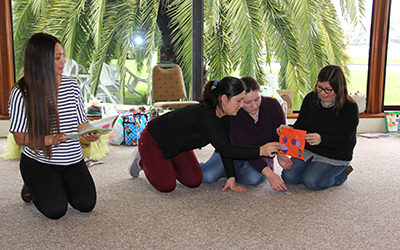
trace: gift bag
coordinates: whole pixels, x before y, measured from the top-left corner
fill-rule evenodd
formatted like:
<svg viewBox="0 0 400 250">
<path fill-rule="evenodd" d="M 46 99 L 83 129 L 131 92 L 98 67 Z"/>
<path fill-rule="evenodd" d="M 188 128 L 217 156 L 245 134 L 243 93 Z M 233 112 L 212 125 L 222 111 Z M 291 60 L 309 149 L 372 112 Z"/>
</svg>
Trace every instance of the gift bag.
<svg viewBox="0 0 400 250">
<path fill-rule="evenodd" d="M 386 111 L 384 112 L 385 116 L 385 120 L 386 128 L 387 133 L 398 133 L 400 130 L 400 124 L 399 120 L 400 116 L 400 111 Z"/>
<path fill-rule="evenodd" d="M 113 129 L 108 135 L 108 143 L 109 143 L 113 145 L 120 145 L 124 144 L 124 140 L 125 136 L 124 135 L 124 130 L 123 119 L 120 115 L 115 123 Z"/>
<path fill-rule="evenodd" d="M 286 127 L 282 127 L 282 131 L 280 135 L 279 141 L 281 145 L 281 153 L 303 160 L 304 160 L 304 155 L 305 139 L 303 139 L 304 136 L 307 132 L 303 130 L 294 129 Z"/>
<path fill-rule="evenodd" d="M 129 115 L 124 117 L 124 135 L 125 145 L 134 146 L 138 145 L 138 142 L 141 134 L 150 119 L 150 114 L 146 113 L 138 113 L 140 114 L 135 114 Z"/>
</svg>

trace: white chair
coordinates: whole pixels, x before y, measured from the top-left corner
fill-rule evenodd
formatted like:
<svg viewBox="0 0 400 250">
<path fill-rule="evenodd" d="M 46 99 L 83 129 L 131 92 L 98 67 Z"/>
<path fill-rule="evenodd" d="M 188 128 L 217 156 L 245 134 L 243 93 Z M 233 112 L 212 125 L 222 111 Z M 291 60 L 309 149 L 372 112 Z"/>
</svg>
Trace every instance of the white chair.
<svg viewBox="0 0 400 250">
<path fill-rule="evenodd" d="M 66 63 L 64 67 L 64 71 L 63 75 L 65 75 L 76 79 L 80 84 L 80 85 L 83 95 L 85 102 L 88 101 L 88 96 L 90 93 L 90 87 L 88 84 L 90 83 L 90 79 L 91 75 L 87 73 L 86 74 L 86 69 L 81 65 L 77 63 L 74 59 L 66 59 Z"/>
<path fill-rule="evenodd" d="M 114 78 L 110 77 L 112 76 L 111 69 L 108 64 L 104 63 L 103 64 L 101 71 L 99 80 L 97 93 L 95 97 L 99 99 L 104 103 L 106 102 L 110 102 L 114 104 L 118 104 L 119 103 L 117 94 L 118 95 L 120 91 L 120 82 Z M 90 72 L 93 72 L 93 65 L 91 65 L 90 68 Z"/>
<path fill-rule="evenodd" d="M 114 80 L 119 81 L 119 79 L 120 69 L 118 65 L 113 64 L 109 64 L 108 66 L 110 70 L 111 78 Z"/>
<path fill-rule="evenodd" d="M 66 62 L 64 66 L 64 70 L 63 74 L 70 77 L 75 78 L 77 78 L 78 77 L 79 67 L 78 63 L 75 60 L 71 59 L 66 59 Z"/>
<path fill-rule="evenodd" d="M 143 82 L 147 84 L 148 86 L 148 93 L 149 91 L 149 86 L 146 78 L 141 78 L 132 73 L 128 68 L 125 68 L 124 78 L 123 79 L 124 85 L 128 90 L 128 91 L 137 96 L 139 97 L 143 96 L 140 93 L 135 90 L 139 82 Z"/>
<path fill-rule="evenodd" d="M 91 86 L 90 86 L 92 75 L 89 73 L 88 73 L 82 72 L 84 73 L 79 73 L 77 79 L 80 84 L 80 86 L 83 96 L 85 102 L 87 102 L 89 101 L 89 97 L 91 93 Z"/>
</svg>

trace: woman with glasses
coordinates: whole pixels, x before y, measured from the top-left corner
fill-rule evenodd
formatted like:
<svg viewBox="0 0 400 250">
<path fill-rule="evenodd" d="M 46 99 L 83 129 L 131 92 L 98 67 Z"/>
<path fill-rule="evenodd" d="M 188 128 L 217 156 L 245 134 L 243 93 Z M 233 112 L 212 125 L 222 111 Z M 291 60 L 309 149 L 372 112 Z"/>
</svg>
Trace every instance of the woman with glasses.
<svg viewBox="0 0 400 250">
<path fill-rule="evenodd" d="M 296 158 L 292 158 L 293 165 L 291 169 L 283 170 L 282 174 L 282 178 L 286 184 L 304 184 L 307 189 L 314 190 L 322 190 L 334 186 L 339 186 L 345 182 L 349 173 L 353 170 L 350 164 L 356 142 L 356 131 L 359 120 L 358 106 L 354 100 L 348 95 L 347 85 L 343 70 L 339 66 L 333 65 L 328 65 L 320 71 L 315 89 L 304 98 L 297 121 L 293 124 L 293 128 L 308 131 L 304 137 L 306 144 L 304 152 L 304 161 Z M 280 135 L 282 124 L 277 130 Z"/>
</svg>

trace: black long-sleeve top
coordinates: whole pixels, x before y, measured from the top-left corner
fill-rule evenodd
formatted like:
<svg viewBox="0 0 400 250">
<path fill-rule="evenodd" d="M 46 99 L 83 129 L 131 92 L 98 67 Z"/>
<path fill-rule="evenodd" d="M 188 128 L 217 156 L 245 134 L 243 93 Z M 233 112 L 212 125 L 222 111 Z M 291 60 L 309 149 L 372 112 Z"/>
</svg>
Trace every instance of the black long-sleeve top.
<svg viewBox="0 0 400 250">
<path fill-rule="evenodd" d="M 232 145 L 251 146 L 261 146 L 270 142 L 279 142 L 279 137 L 275 130 L 282 124 L 286 124 L 284 112 L 280 104 L 275 98 L 267 97 L 261 97 L 261 103 L 259 109 L 259 120 L 254 124 L 254 119 L 243 109 L 239 110 L 236 116 L 230 118 L 230 137 Z M 274 159 L 270 157 L 260 157 L 260 158 L 248 161 L 260 174 L 267 164 L 274 170 Z"/>
<path fill-rule="evenodd" d="M 314 153 L 333 159 L 351 161 L 353 154 L 353 150 L 356 143 L 356 131 L 359 121 L 358 105 L 355 102 L 347 100 L 344 106 L 337 116 L 332 113 L 332 108 L 326 108 L 319 104 L 313 107 L 312 102 L 314 98 L 314 94 L 312 91 L 304 98 L 299 115 L 293 127 L 297 129 L 305 130 L 309 133 L 318 133 L 321 137 L 321 143 L 315 146 L 311 146 L 307 142 L 305 148 Z"/>
<path fill-rule="evenodd" d="M 214 109 L 210 109 L 202 105 L 197 104 L 187 106 L 165 114 L 152 120 L 148 124 L 148 130 L 160 147 L 163 153 L 164 158 L 169 159 L 183 152 L 203 147 L 211 143 L 214 148 L 221 154 L 227 177 L 236 177 L 233 159 L 259 159 L 260 147 L 244 147 L 231 145 L 229 141 L 229 115 L 221 118 L 217 117 Z"/>
</svg>

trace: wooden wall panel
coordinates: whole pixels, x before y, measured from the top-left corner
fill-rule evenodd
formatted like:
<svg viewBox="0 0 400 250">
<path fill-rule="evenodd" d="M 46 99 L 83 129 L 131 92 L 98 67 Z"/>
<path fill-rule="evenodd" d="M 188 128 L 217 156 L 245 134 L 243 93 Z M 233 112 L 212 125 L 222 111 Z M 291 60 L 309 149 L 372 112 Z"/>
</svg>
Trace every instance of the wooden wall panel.
<svg viewBox="0 0 400 250">
<path fill-rule="evenodd" d="M 8 100 L 10 91 L 15 81 L 14 70 L 13 41 L 12 21 L 11 8 L 11 0 L 0 0 L 0 9 L 2 13 L 0 15 L 0 115 L 7 116 L 8 112 Z"/>
</svg>

